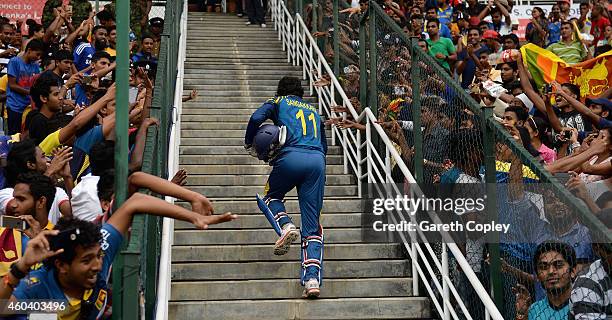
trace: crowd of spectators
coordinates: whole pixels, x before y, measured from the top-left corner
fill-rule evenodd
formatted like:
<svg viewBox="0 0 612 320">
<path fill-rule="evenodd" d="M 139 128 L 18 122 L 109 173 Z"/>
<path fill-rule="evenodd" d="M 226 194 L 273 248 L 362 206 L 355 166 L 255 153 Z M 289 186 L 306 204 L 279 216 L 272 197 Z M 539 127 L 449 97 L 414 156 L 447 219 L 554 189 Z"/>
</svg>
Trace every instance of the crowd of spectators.
<svg viewBox="0 0 612 320">
<path fill-rule="evenodd" d="M 213 209 L 209 200 L 201 194 L 186 189 L 186 172 L 180 171 L 169 181 L 141 172 L 147 130 L 160 124 L 150 114 L 161 35 L 164 21 L 160 18 L 146 19 L 138 39 L 135 32 L 130 32 L 129 119 L 129 198 L 120 206 L 114 206 L 116 77 L 115 68 L 117 29 L 109 6 L 95 14 L 90 7 L 62 5 L 62 1 L 49 0 L 45 7 L 44 26 L 33 20 L 15 22 L 0 16 L 0 101 L 3 121 L 0 127 L 0 222 L 0 276 L 4 279 L 0 285 L 0 299 L 20 300 L 25 299 L 64 300 L 63 316 L 68 319 L 96 319 L 108 317 L 112 313 L 110 276 L 112 262 L 129 230 L 134 214 L 148 214 L 170 217 L 190 222 L 199 228 L 235 219 L 231 214 L 211 216 Z M 187 209 L 136 191 L 145 188 L 158 194 L 172 196 L 191 203 L 191 208 Z M 196 99 L 196 91 L 183 100 Z"/>
<path fill-rule="evenodd" d="M 575 83 L 551 81 L 539 88 L 519 49 L 527 44 L 535 45 L 550 52 L 571 66 L 610 52 L 612 36 L 611 13 L 607 1 L 591 1 L 580 3 L 576 14 L 571 14 L 569 1 L 558 1 L 548 12 L 534 6 L 522 40 L 518 35 L 518 21 L 512 15 L 514 3 L 506 0 L 477 1 L 433 0 L 393 1 L 376 1 L 388 16 L 411 38 L 416 38 L 423 57 L 411 57 L 410 42 L 401 39 L 382 19 L 377 19 L 375 30 L 368 29 L 368 34 L 376 36 L 377 70 L 368 70 L 369 77 L 375 74 L 377 90 L 377 106 L 379 122 L 411 170 L 416 161 L 423 161 L 425 185 L 451 185 L 455 193 L 467 184 L 482 184 L 484 177 L 484 153 L 480 111 L 469 108 L 463 97 L 469 97 L 482 107 L 492 108 L 494 117 L 529 154 L 530 163 L 538 162 L 577 198 L 560 198 L 532 171 L 528 161 L 512 151 L 499 134 L 495 150 L 497 186 L 506 186 L 498 193 L 498 212 L 501 220 L 515 226 L 501 240 L 505 319 L 605 319 L 612 314 L 612 250 L 598 233 L 586 227 L 581 215 L 571 209 L 571 202 L 582 201 L 603 226 L 612 229 L 612 92 L 606 79 L 597 96 L 587 97 Z M 359 100 L 359 52 L 364 49 L 371 58 L 369 44 L 359 43 L 359 21 L 370 2 L 362 0 L 349 7 L 340 9 L 339 26 L 332 25 L 331 1 L 323 1 L 316 22 L 309 18 L 310 6 L 305 9 L 306 24 L 317 24 L 316 38 L 325 39 L 321 50 L 330 61 L 334 54 L 332 38 L 334 32 L 339 32 L 341 73 L 337 76 L 358 114 L 362 107 Z M 470 265 L 485 285 L 490 285 L 488 246 L 482 237 L 467 234 L 462 248 Z M 412 110 L 412 92 L 417 85 L 420 93 L 423 160 L 414 158 Z M 485 310 L 464 275 L 458 274 L 454 280 L 474 319 L 483 319 Z M 348 112 L 347 116 L 327 119 L 327 124 L 344 129 L 364 131 L 365 125 L 357 123 Z M 404 183 L 404 178 L 396 165 L 392 173 L 396 182 Z M 412 83 L 412 68 L 418 68 L 420 83 Z M 330 80 L 324 77 L 314 83 L 319 87 L 329 86 Z M 346 108 L 338 106 L 331 108 L 337 113 L 346 112 Z M 478 219 L 475 215 L 465 214 L 459 219 Z M 427 61 L 440 65 L 433 68 Z M 449 80 L 458 84 L 450 87 Z"/>
</svg>

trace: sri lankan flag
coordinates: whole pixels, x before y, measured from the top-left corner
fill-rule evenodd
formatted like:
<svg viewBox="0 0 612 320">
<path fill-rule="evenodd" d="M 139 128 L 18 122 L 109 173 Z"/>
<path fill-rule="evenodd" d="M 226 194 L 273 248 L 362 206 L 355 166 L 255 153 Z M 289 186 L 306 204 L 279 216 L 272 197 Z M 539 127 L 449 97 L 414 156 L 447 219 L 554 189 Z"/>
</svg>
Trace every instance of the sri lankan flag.
<svg viewBox="0 0 612 320">
<path fill-rule="evenodd" d="M 9 270 L 12 263 L 16 261 L 21 257 L 22 249 L 22 234 L 18 230 L 5 228 L 0 228 L 0 276 L 4 276 Z"/>
<path fill-rule="evenodd" d="M 579 86 L 582 98 L 591 98 L 598 97 L 609 87 L 612 82 L 612 50 L 600 55 L 597 57 L 571 66 L 551 52 L 533 44 L 528 44 L 521 47 L 521 51 L 523 59 L 535 82 L 539 89 L 545 84 L 555 80 L 559 83 L 572 83 Z"/>
</svg>

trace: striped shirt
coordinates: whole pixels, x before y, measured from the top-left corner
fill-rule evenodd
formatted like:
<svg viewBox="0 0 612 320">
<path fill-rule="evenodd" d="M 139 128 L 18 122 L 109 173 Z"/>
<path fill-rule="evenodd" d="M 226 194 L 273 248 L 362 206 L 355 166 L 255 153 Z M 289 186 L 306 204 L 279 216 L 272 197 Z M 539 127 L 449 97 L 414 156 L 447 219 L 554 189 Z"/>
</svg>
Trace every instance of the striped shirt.
<svg viewBox="0 0 612 320">
<path fill-rule="evenodd" d="M 554 43 L 547 47 L 547 50 L 552 52 L 564 61 L 569 64 L 574 64 L 582 62 L 586 57 L 586 53 L 583 46 L 581 42 L 577 41 L 574 41 L 569 44 L 564 43 L 562 40 L 558 42 Z"/>
<path fill-rule="evenodd" d="M 612 278 L 606 273 L 601 259 L 592 263 L 582 274 L 578 276 L 573 286 L 570 298 L 570 319 L 589 320 L 595 319 L 608 320 L 612 319 Z"/>
</svg>

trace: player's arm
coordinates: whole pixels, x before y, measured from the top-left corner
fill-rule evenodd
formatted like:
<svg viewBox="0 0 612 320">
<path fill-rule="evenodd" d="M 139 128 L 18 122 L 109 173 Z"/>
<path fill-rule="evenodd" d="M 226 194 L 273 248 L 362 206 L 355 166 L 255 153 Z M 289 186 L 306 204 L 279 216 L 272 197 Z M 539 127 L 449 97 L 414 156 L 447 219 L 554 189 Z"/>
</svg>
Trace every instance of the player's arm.
<svg viewBox="0 0 612 320">
<path fill-rule="evenodd" d="M 266 119 L 271 119 L 275 111 L 275 105 L 272 101 L 268 101 L 255 111 L 250 118 L 247 128 L 245 136 L 245 145 L 247 146 L 251 145 L 254 137 L 260 125 L 265 122 Z"/>
</svg>

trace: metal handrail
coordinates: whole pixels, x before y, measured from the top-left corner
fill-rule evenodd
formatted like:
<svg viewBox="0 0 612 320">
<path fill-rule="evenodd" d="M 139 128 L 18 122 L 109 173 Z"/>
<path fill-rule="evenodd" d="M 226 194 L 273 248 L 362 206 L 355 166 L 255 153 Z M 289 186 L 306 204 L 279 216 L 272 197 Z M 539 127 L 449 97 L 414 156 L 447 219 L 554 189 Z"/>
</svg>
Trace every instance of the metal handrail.
<svg viewBox="0 0 612 320">
<path fill-rule="evenodd" d="M 283 25 L 295 25 L 295 30 L 287 30 L 282 27 L 276 28 L 279 32 L 279 40 L 283 41 L 283 48 L 287 48 L 288 59 L 295 65 L 301 64 L 303 68 L 303 78 L 309 80 L 310 94 L 317 93 L 321 113 L 332 117 L 341 116 L 346 119 L 347 113 L 338 114 L 331 110 L 330 102 L 335 101 L 335 95 L 339 95 L 342 101 L 342 106 L 347 108 L 348 113 L 358 122 L 366 124 L 366 138 L 363 144 L 361 134 L 349 130 L 342 130 L 332 126 L 332 144 L 339 142 L 343 148 L 344 160 L 344 174 L 348 173 L 349 164 L 358 179 L 358 195 L 362 196 L 361 181 L 373 182 L 376 174 L 381 181 L 390 181 L 391 174 L 390 159 L 395 161 L 408 183 L 416 187 L 416 180 L 380 125 L 376 123 L 377 119 L 369 107 L 358 114 L 335 76 L 300 15 L 296 14 L 294 19 L 290 15 L 282 0 L 273 0 L 272 20 Z M 400 234 L 402 241 L 410 256 L 414 278 L 413 283 L 413 292 L 418 295 L 418 280 L 422 280 L 438 312 L 446 318 L 458 318 L 454 301 L 458 302 L 459 308 L 467 319 L 472 319 L 449 276 L 448 256 L 447 251 L 453 255 L 482 302 L 489 316 L 494 319 L 503 319 L 501 314 L 460 250 L 457 245 L 448 240 L 443 245 L 442 261 L 439 261 L 429 244 L 417 244 L 417 236 L 424 240 L 424 234 L 411 234 L 408 240 L 404 234 Z M 382 156 L 371 142 L 372 127 L 381 139 L 385 149 L 383 166 Z M 323 73 L 329 75 L 331 83 L 329 88 L 312 87 L 316 79 L 320 79 Z M 293 44 L 285 43 L 290 37 L 282 32 L 293 33 L 296 40 Z M 438 282 L 434 268 L 438 269 L 442 275 L 442 282 Z M 423 193 L 418 188 L 410 188 L 417 197 Z M 442 300 L 440 304 L 434 288 L 442 293 Z M 367 157 L 362 157 L 362 148 L 366 148 Z M 367 164 L 366 172 L 362 172 L 362 164 Z M 433 267 L 429 264 L 428 259 L 435 262 Z M 450 239 L 448 234 L 442 234 L 446 239 Z M 380 168 L 384 169 L 384 179 L 381 173 Z M 435 287 L 430 286 L 431 279 Z M 395 220 L 395 216 L 390 216 Z"/>
</svg>

